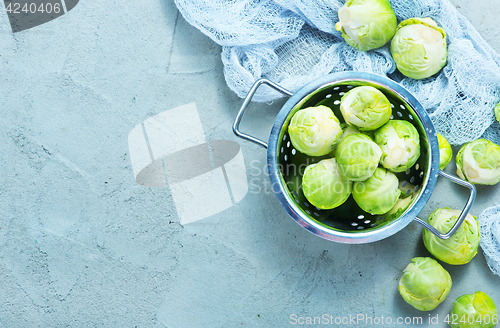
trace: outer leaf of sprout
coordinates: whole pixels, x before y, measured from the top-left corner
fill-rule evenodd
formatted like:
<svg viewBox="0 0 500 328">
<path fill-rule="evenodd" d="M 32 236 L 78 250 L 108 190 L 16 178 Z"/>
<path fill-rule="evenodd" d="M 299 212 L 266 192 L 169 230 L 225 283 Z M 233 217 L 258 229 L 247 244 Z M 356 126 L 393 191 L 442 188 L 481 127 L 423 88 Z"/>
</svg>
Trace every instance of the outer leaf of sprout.
<svg viewBox="0 0 500 328">
<path fill-rule="evenodd" d="M 492 298 L 482 291 L 477 291 L 473 294 L 466 294 L 457 298 L 453 304 L 452 309 L 450 314 L 450 318 L 458 318 L 449 323 L 452 328 L 491 328 L 495 327 L 498 320 L 498 310 Z"/>
<path fill-rule="evenodd" d="M 439 145 L 440 161 L 439 168 L 442 170 L 448 165 L 451 160 L 453 156 L 453 152 L 450 144 L 449 143 L 441 134 L 437 134 Z"/>
<path fill-rule="evenodd" d="M 446 263 L 454 265 L 460 265 L 468 263 L 477 253 L 480 240 L 480 235 L 479 224 L 471 214 L 468 214 L 458 230 L 448 239 L 440 239 L 427 230 L 423 230 L 423 238 L 424 244 L 430 253 L 438 259 Z M 428 218 L 427 222 L 441 233 L 446 233 L 451 229 L 457 220 L 461 212 L 458 210 L 437 208 Z"/>
<path fill-rule="evenodd" d="M 419 134 L 415 127 L 409 122 L 402 120 L 390 120 L 383 126 L 374 133 L 375 141 L 381 148 L 383 153 L 380 164 L 392 172 L 404 172 L 415 164 L 420 155 L 420 141 Z"/>
<path fill-rule="evenodd" d="M 326 159 L 314 164 L 307 166 L 302 177 L 302 185 L 304 194 L 311 204 L 321 209 L 331 209 L 339 206 L 347 200 L 352 190 L 352 182 L 348 180 L 340 174 L 335 158 Z"/>
<path fill-rule="evenodd" d="M 412 262 L 404 269 L 403 274 L 399 282 L 398 290 L 405 301 L 420 311 L 430 311 L 436 308 L 448 295 L 452 286 L 452 282 L 450 274 L 435 260 L 429 257 L 417 257 L 412 259 Z"/>
<path fill-rule="evenodd" d="M 318 106 L 316 107 L 310 107 L 297 111 L 293 116 L 289 125 L 288 130 L 292 144 L 296 149 L 305 154 L 312 156 L 322 156 L 327 154 L 333 150 L 342 133 L 339 121 L 331 109 L 325 106 Z"/>
<path fill-rule="evenodd" d="M 391 104 L 387 98 L 382 92 L 375 88 L 370 86 L 361 86 L 353 88 L 349 91 L 341 98 L 340 109 L 343 117 L 347 123 L 357 128 L 361 131 L 368 131 L 377 129 L 383 125 L 389 120 L 392 113 Z"/>
<path fill-rule="evenodd" d="M 404 21 L 399 24 L 390 46 L 391 53 L 398 69 L 405 76 L 415 79 L 423 79 L 431 76 L 437 73 L 445 66 L 447 59 L 447 48 L 446 35 L 445 31 L 441 28 L 430 18 L 412 18 Z"/>
<path fill-rule="evenodd" d="M 364 181 L 354 182 L 352 194 L 355 201 L 362 210 L 374 215 L 380 215 L 389 212 L 395 205 L 401 193 L 398 187 L 399 185 L 399 181 L 395 174 L 383 168 L 378 167 L 370 178 Z"/>
<path fill-rule="evenodd" d="M 475 184 L 493 185 L 500 182 L 500 146 L 486 139 L 478 139 L 471 142 L 464 144 L 458 152 L 456 157 L 457 175 L 461 178 Z"/>
<path fill-rule="evenodd" d="M 336 25 L 337 31 L 342 31 L 342 36 L 348 44 L 357 49 L 364 51 L 379 48 L 386 44 L 393 36 L 397 27 L 397 19 L 389 0 L 347 0 L 338 12 L 339 21 Z"/>
<path fill-rule="evenodd" d="M 340 171 L 348 180 L 355 181 L 362 181 L 368 179 L 373 173 L 378 166 L 383 151 L 380 148 L 371 138 L 364 134 L 359 133 L 357 134 L 352 134 L 342 139 L 338 145 L 335 153 L 335 157 Z"/>
</svg>

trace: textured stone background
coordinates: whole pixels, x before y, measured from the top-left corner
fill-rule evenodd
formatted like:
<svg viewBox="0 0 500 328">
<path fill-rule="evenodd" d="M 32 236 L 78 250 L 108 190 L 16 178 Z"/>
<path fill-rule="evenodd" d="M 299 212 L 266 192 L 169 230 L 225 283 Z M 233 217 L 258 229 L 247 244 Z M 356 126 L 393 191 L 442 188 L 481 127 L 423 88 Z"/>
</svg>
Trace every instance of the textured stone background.
<svg viewBox="0 0 500 328">
<path fill-rule="evenodd" d="M 241 102 L 224 84 L 219 47 L 185 22 L 171 0 L 82 1 L 69 13 L 51 22 L 16 34 L 12 34 L 4 9 L 0 12 L 0 327 L 290 327 L 290 315 L 347 317 L 361 314 L 374 317 L 422 317 L 425 324 L 429 314 L 417 311 L 405 303 L 398 294 L 397 283 L 402 271 L 414 256 L 428 256 L 421 240 L 421 227 L 414 222 L 397 234 L 380 242 L 364 245 L 346 245 L 329 242 L 308 233 L 287 216 L 269 187 L 263 169 L 266 154 L 262 148 L 236 138 L 230 129 Z M 207 138 L 239 141 L 245 158 L 249 180 L 249 193 L 239 204 L 219 214 L 185 226 L 180 225 L 168 188 L 152 189 L 139 186 L 134 180 L 128 150 L 127 135 L 134 126 L 161 112 L 191 102 L 196 102 Z M 469 265 L 457 267 L 445 266 L 451 273 L 454 285 L 448 299 L 430 314 L 443 320 L 456 296 L 480 290 L 488 292 L 500 306 L 500 278 L 489 271 L 480 251 Z M 500 3 L 483 0 L 474 2 L 453 0 L 459 11 L 469 19 L 493 48 L 500 52 L 498 21 Z M 467 191 L 440 178 L 435 192 L 420 216 L 424 218 L 436 207 L 463 207 Z M 254 105 L 241 127 L 265 140 L 280 105 L 276 104 Z M 472 209 L 474 215 L 500 202 L 498 186 L 478 188 L 478 197 Z M 454 173 L 453 162 L 446 171 Z"/>
</svg>

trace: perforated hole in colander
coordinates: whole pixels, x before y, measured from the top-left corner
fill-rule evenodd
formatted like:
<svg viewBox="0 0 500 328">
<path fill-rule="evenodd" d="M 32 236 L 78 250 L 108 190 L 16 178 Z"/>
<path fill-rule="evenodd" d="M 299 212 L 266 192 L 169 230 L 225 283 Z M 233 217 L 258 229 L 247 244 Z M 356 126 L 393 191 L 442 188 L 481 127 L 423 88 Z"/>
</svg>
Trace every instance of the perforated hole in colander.
<svg viewBox="0 0 500 328">
<path fill-rule="evenodd" d="M 278 165 L 286 186 L 296 203 L 306 215 L 312 219 L 339 230 L 355 232 L 361 230 L 365 232 L 373 229 L 377 229 L 399 218 L 406 209 L 411 207 L 422 191 L 421 187 L 425 180 L 429 163 L 429 149 L 426 132 L 431 133 L 433 131 L 426 131 L 419 122 L 418 117 L 409 104 L 390 91 L 378 86 L 381 91 L 387 96 L 393 109 L 391 119 L 406 120 L 413 124 L 420 134 L 421 154 L 416 164 L 407 171 L 396 174 L 400 182 L 400 187 L 403 197 L 393 210 L 383 215 L 373 215 L 364 211 L 359 207 L 351 196 L 345 203 L 338 207 L 330 210 L 322 210 L 315 207 L 306 199 L 302 191 L 301 178 L 306 167 L 323 159 L 332 157 L 330 155 L 315 157 L 308 156 L 295 149 L 291 143 L 287 130 L 288 123 L 295 112 L 300 109 L 312 106 L 324 105 L 332 109 L 337 118 L 343 123 L 343 118 L 340 111 L 340 101 L 342 96 L 353 87 L 364 84 L 356 82 L 356 86 L 351 83 L 326 86 L 318 90 L 296 106 L 290 113 L 283 127 L 283 136 L 278 146 Z"/>
</svg>

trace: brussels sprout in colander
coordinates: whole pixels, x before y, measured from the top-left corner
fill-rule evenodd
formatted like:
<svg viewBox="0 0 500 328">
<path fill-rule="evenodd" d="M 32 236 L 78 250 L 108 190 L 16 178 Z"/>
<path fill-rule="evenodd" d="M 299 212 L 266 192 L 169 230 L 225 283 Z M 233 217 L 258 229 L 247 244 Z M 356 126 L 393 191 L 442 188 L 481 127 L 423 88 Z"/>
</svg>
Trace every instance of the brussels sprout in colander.
<svg viewBox="0 0 500 328">
<path fill-rule="evenodd" d="M 447 140 L 441 134 L 437 133 L 438 141 L 439 145 L 440 161 L 439 168 L 442 170 L 448 165 L 451 160 L 453 156 L 453 152 L 451 146 Z"/>
<path fill-rule="evenodd" d="M 439 304 L 445 300 L 449 293 L 452 286 L 452 282 L 450 274 L 435 260 L 429 257 L 415 257 L 409 265 L 404 269 L 403 274 L 399 282 L 398 290 L 405 301 L 420 311 L 430 311 L 436 308 Z"/>
<path fill-rule="evenodd" d="M 302 177 L 302 186 L 304 195 L 311 204 L 321 209 L 331 209 L 339 206 L 345 202 L 351 194 L 352 186 L 352 182 L 348 180 L 340 174 L 335 158 L 321 160 L 320 162 L 307 166 Z"/>
<path fill-rule="evenodd" d="M 296 149 L 305 154 L 312 156 L 322 156 L 327 154 L 333 150 L 338 140 L 342 133 L 340 122 L 331 109 L 325 106 L 318 106 L 314 107 L 310 107 L 297 111 L 293 116 L 288 127 L 288 131 L 292 143 Z"/>
<path fill-rule="evenodd" d="M 495 328 L 499 320 L 498 315 L 498 310 L 496 305 L 491 297 L 482 291 L 477 291 L 473 294 L 466 294 L 457 298 L 453 304 L 449 317 L 450 326 L 454 328 Z"/>
<path fill-rule="evenodd" d="M 343 6 L 338 11 L 339 22 L 335 26 L 337 30 L 342 32 L 342 36 L 348 44 L 357 49 L 364 51 L 379 48 L 386 44 L 393 36 L 397 27 L 397 19 L 389 0 L 347 0 Z"/>
<path fill-rule="evenodd" d="M 420 155 L 420 137 L 418 131 L 412 124 L 407 121 L 401 120 L 390 120 L 383 126 L 374 132 L 375 142 L 379 145 L 383 152 L 381 160 L 382 166 L 393 172 L 404 172 L 415 164 Z"/>
<path fill-rule="evenodd" d="M 475 184 L 493 185 L 500 182 L 500 146 L 486 139 L 478 139 L 471 142 L 464 144 L 458 152 L 456 157 L 457 175 L 461 178 Z"/>
<path fill-rule="evenodd" d="M 391 104 L 385 95 L 377 89 L 371 86 L 359 86 L 352 89 L 342 96 L 340 104 L 340 108 L 342 115 L 346 122 L 362 131 L 374 130 L 382 126 L 390 119 L 392 112 Z"/>
<path fill-rule="evenodd" d="M 429 230 L 424 229 L 423 234 L 423 238 L 424 244 L 429 252 L 438 259 L 446 263 L 454 265 L 459 265 L 468 263 L 477 254 L 480 238 L 479 224 L 471 214 L 467 214 L 463 222 L 455 233 L 448 239 L 441 239 L 432 234 Z M 452 228 L 462 211 L 451 209 L 444 209 L 438 208 L 428 217 L 427 222 L 441 233 L 446 233 Z"/>
<path fill-rule="evenodd" d="M 395 174 L 383 168 L 378 167 L 370 178 L 364 181 L 354 182 L 352 194 L 355 201 L 361 209 L 371 214 L 380 215 L 388 212 L 393 208 L 402 192 L 398 189 L 399 181 Z"/>
<path fill-rule="evenodd" d="M 343 139 L 339 143 L 335 152 L 335 156 L 340 171 L 348 180 L 355 181 L 362 181 L 368 179 L 374 172 L 378 166 L 383 151 L 380 148 L 371 138 L 364 134 L 359 133 L 349 135 Z"/>
</svg>

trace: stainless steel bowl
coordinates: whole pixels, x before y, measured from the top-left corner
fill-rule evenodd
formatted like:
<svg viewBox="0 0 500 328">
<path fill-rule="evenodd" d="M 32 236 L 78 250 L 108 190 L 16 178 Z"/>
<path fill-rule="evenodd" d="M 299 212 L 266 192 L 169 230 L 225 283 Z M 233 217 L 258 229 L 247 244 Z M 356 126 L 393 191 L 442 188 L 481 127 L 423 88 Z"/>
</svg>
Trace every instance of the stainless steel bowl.
<svg viewBox="0 0 500 328">
<path fill-rule="evenodd" d="M 475 198 L 476 190 L 472 184 L 449 174 L 439 169 L 439 147 L 436 132 L 429 116 L 417 99 L 398 83 L 386 77 L 370 73 L 350 72 L 342 72 L 327 75 L 304 86 L 294 94 L 266 79 L 257 80 L 249 92 L 234 122 L 233 130 L 237 136 L 267 148 L 267 160 L 269 176 L 273 190 L 283 207 L 293 219 L 303 227 L 314 234 L 326 239 L 343 243 L 365 243 L 377 241 L 396 233 L 415 220 L 440 238 L 446 239 L 453 235 L 465 218 Z M 306 166 L 325 158 L 307 156 L 294 149 L 288 134 L 288 124 L 295 112 L 303 108 L 322 104 L 331 108 L 342 122 L 339 106 L 341 96 L 350 89 L 361 85 L 370 85 L 382 91 L 389 99 L 393 108 L 393 118 L 409 121 L 416 127 L 420 135 L 421 154 L 416 164 L 410 169 L 397 175 L 400 182 L 400 187 L 407 195 L 406 200 L 384 215 L 372 215 L 361 210 L 351 197 L 342 205 L 332 210 L 320 210 L 309 203 L 302 193 L 301 176 Z M 439 175 L 470 189 L 470 196 L 456 224 L 447 233 L 441 233 L 417 216 L 430 198 Z M 266 85 L 290 97 L 280 110 L 273 124 L 268 143 L 240 131 L 239 126 L 244 113 L 257 89 L 262 85 Z"/>
</svg>

